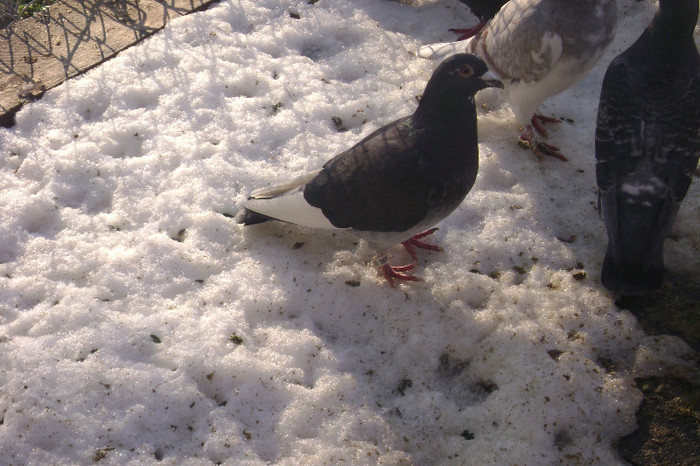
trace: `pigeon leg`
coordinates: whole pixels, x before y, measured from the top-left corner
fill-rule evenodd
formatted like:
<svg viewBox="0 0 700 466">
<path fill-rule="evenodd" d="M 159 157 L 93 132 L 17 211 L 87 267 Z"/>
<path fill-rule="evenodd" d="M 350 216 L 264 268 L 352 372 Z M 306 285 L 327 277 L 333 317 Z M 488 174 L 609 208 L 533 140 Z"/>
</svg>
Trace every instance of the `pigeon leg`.
<svg viewBox="0 0 700 466">
<path fill-rule="evenodd" d="M 418 258 L 414 248 L 418 248 L 423 249 L 437 251 L 445 251 L 442 247 L 435 245 L 430 244 L 420 240 L 421 239 L 434 233 L 439 228 L 433 228 L 423 232 L 416 235 L 401 243 L 413 259 L 414 263 L 417 263 Z"/>
<path fill-rule="evenodd" d="M 518 144 L 523 148 L 532 150 L 535 155 L 541 160 L 542 160 L 545 155 L 554 157 L 564 161 L 569 161 L 564 155 L 559 152 L 559 148 L 557 147 L 540 141 L 533 124 L 528 126 L 522 129 Z M 532 120 L 536 120 L 534 116 Z"/>
<path fill-rule="evenodd" d="M 548 138 L 548 133 L 544 127 L 544 123 L 561 123 L 561 120 L 553 117 L 550 117 L 535 113 L 531 119 L 531 123 L 534 128 L 538 134 L 545 138 Z"/>
<path fill-rule="evenodd" d="M 401 266 L 391 266 L 389 263 L 389 258 L 388 254 L 382 254 L 374 259 L 373 262 L 379 269 L 384 277 L 391 287 L 395 287 L 396 285 L 394 280 L 417 281 L 422 281 L 422 279 L 413 275 L 403 272 L 406 272 L 415 268 L 416 264 L 414 263 Z"/>
<path fill-rule="evenodd" d="M 411 274 L 405 273 L 415 268 L 418 262 L 418 258 L 414 248 L 438 251 L 443 251 L 442 247 L 424 242 L 421 239 L 432 234 L 439 228 L 433 228 L 416 235 L 401 243 L 414 260 L 409 264 L 398 266 L 393 266 L 389 264 L 389 255 L 385 253 L 375 257 L 372 262 L 379 269 L 386 280 L 392 287 L 396 287 L 395 280 L 416 281 L 422 281 L 422 279 Z"/>
<path fill-rule="evenodd" d="M 542 159 L 544 155 L 551 156 L 556 158 L 562 161 L 567 162 L 568 158 L 564 155 L 559 152 L 559 148 L 555 146 L 543 142 L 539 142 L 535 148 L 534 151 L 538 158 Z"/>
<path fill-rule="evenodd" d="M 487 20 L 481 20 L 478 24 L 473 27 L 465 29 L 459 29 L 455 28 L 449 29 L 449 31 L 458 34 L 460 34 L 456 41 L 464 40 L 472 37 L 476 35 L 484 28 L 487 23 Z"/>
<path fill-rule="evenodd" d="M 381 269 L 383 275 L 385 279 L 386 279 L 390 286 L 395 287 L 396 285 L 393 279 L 408 281 L 422 281 L 422 279 L 413 275 L 401 272 L 399 269 L 407 266 L 395 267 L 388 264 L 385 264 Z"/>
</svg>

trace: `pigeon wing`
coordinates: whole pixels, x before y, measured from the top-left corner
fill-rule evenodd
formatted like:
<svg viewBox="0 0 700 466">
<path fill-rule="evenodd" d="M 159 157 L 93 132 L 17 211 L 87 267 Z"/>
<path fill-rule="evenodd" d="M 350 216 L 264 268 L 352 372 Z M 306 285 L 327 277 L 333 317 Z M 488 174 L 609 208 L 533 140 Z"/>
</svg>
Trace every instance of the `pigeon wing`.
<svg viewBox="0 0 700 466">
<path fill-rule="evenodd" d="M 417 145 L 417 131 L 411 125 L 411 117 L 406 117 L 376 131 L 348 150 L 329 161 L 318 175 L 304 187 L 304 198 L 311 205 L 319 208 L 335 227 L 377 231 L 404 231 L 414 226 L 425 218 L 430 208 L 430 175 L 424 168 Z"/>
<path fill-rule="evenodd" d="M 652 246 L 653 250 L 660 250 L 664 239 L 669 234 L 679 208 L 689 189 L 697 166 L 700 154 L 700 77 L 696 72 L 695 78 L 683 83 L 672 84 L 670 91 L 680 91 L 666 107 L 665 118 L 660 131 L 662 135 L 659 145 L 655 148 L 654 159 L 659 164 L 665 162 L 665 167 L 668 190 L 664 207 L 660 214 L 655 233 L 655 242 Z"/>
<path fill-rule="evenodd" d="M 700 97 L 700 81 L 688 86 L 686 95 L 676 97 L 672 102 L 656 102 L 655 108 L 669 108 L 663 113 L 650 118 L 644 108 L 651 98 L 630 86 L 634 81 L 624 57 L 619 57 L 610 65 L 604 79 L 599 107 L 596 134 L 596 174 L 603 217 L 608 230 L 611 251 L 618 262 L 623 245 L 626 250 L 634 248 L 629 242 L 635 239 L 642 242 L 635 248 L 645 251 L 643 264 L 651 264 L 660 253 L 663 242 L 670 230 L 681 203 L 689 188 L 700 152 L 700 137 L 697 130 L 700 125 L 700 111 L 696 105 L 682 103 L 697 102 Z M 630 234 L 638 225 L 647 230 L 647 234 Z"/>
<path fill-rule="evenodd" d="M 599 205 L 608 233 L 611 251 L 616 255 L 619 251 L 617 212 L 618 201 L 617 195 L 619 164 L 618 160 L 619 154 L 639 153 L 640 129 L 640 122 L 634 122 L 625 117 L 625 112 L 620 112 L 621 105 L 627 106 L 626 97 L 630 95 L 628 74 L 625 64 L 620 60 L 615 60 L 609 67 L 604 78 L 599 104 L 595 140 L 596 172 L 596 178 L 599 190 Z M 621 259 L 617 256 L 616 261 Z"/>
<path fill-rule="evenodd" d="M 563 43 L 561 36 L 551 28 L 542 28 L 542 20 L 549 17 L 557 17 L 557 12 L 547 3 L 542 3 L 535 9 L 527 2 L 508 2 L 483 31 L 480 35 L 476 36 L 469 45 L 472 51 L 484 59 L 491 70 L 504 80 L 529 82 L 541 80 L 559 61 L 562 55 Z M 518 41 L 512 38 L 518 36 Z"/>
</svg>

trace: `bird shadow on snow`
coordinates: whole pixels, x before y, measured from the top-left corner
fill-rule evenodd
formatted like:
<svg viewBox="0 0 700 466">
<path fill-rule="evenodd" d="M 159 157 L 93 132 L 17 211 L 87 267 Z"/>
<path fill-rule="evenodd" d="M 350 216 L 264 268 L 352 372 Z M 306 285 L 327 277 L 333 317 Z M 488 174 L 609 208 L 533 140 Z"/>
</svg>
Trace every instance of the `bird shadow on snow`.
<svg viewBox="0 0 700 466">
<path fill-rule="evenodd" d="M 470 285 L 462 283 L 436 283 L 435 267 L 440 265 L 442 253 L 421 252 L 421 268 L 415 273 L 426 278 L 425 282 L 401 284 L 396 289 L 389 287 L 368 262 L 373 252 L 363 243 L 347 232 L 316 231 L 280 223 L 246 227 L 242 234 L 246 254 L 262 267 L 285 296 L 274 316 L 270 314 L 258 325 L 287 327 L 306 330 L 319 339 L 335 360 L 335 370 L 352 376 L 354 389 L 343 395 L 343 402 L 355 404 L 355 409 L 370 410 L 396 429 L 409 420 L 402 417 L 403 404 L 424 391 L 439 393 L 453 404 L 455 411 L 485 400 L 498 387 L 481 371 L 470 371 L 471 357 L 468 350 L 488 336 L 498 324 L 482 320 L 462 292 Z M 310 368 L 303 379 L 308 388 L 314 388 L 326 370 Z M 480 286 L 491 278 L 473 274 Z M 399 263 L 405 256 L 397 251 L 395 258 Z M 481 306 L 490 298 L 486 290 Z M 447 289 L 436 293 L 435 286 Z M 441 429 L 437 424 L 426 429 Z M 444 239 L 438 233 L 438 244 Z M 453 433 L 460 436 L 463 428 Z"/>
<path fill-rule="evenodd" d="M 274 221 L 263 224 L 240 228 L 247 253 L 250 257 L 270 270 L 274 274 L 286 273 L 291 269 L 298 270 L 301 274 L 313 273 L 321 276 L 326 268 L 334 259 L 334 251 L 341 250 L 351 251 L 357 247 L 358 239 L 345 231 L 320 230 Z M 283 271 L 278 270 L 281 259 L 287 260 L 287 269 Z M 294 277 L 284 276 L 275 276 L 276 280 L 284 281 Z M 357 256 L 357 263 L 362 264 L 364 259 Z M 368 262 L 368 257 L 363 262 Z"/>
</svg>

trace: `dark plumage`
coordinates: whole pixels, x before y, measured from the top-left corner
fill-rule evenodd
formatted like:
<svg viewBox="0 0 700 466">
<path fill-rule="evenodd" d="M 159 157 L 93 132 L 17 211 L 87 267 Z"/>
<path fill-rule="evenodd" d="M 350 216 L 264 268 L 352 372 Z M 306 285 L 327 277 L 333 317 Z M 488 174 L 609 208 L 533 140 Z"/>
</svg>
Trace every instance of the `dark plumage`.
<svg viewBox="0 0 700 466">
<path fill-rule="evenodd" d="M 474 27 L 466 29 L 451 29 L 451 31 L 460 34 L 458 40 L 463 40 L 472 37 L 482 30 L 488 21 L 496 15 L 501 8 L 509 0 L 460 0 L 460 2 L 466 5 L 479 20 L 479 23 Z"/>
<path fill-rule="evenodd" d="M 493 17 L 508 0 L 460 0 L 460 2 L 468 6 L 474 15 L 483 20 L 487 20 Z"/>
<path fill-rule="evenodd" d="M 698 17 L 698 0 L 659 0 L 660 10 L 638 40 L 610 64 L 603 82 L 598 114 L 596 137 L 596 171 L 603 217 L 607 228 L 609 242 L 602 270 L 602 283 L 609 289 L 621 295 L 636 295 L 648 293 L 661 286 L 663 279 L 663 243 L 673 224 L 681 203 L 687 192 L 700 155 L 700 56 L 693 40 L 693 33 Z"/>
<path fill-rule="evenodd" d="M 443 61 L 430 79 L 415 113 L 380 128 L 349 149 L 335 156 L 320 169 L 284 185 L 254 191 L 236 219 L 247 225 L 273 219 L 318 228 L 349 228 L 382 252 L 399 243 L 403 243 L 415 259 L 412 246 L 440 249 L 421 242 L 419 233 L 431 227 L 451 213 L 461 202 L 474 184 L 478 168 L 477 124 L 473 95 L 481 89 L 492 86 L 502 87 L 501 83 L 486 76 L 487 68 L 483 61 L 472 55 L 460 54 Z M 382 255 L 377 262 L 388 281 L 393 285 L 393 278 L 415 280 L 414 276 L 403 273 L 416 264 L 394 268 L 387 263 L 387 255 Z"/>
</svg>

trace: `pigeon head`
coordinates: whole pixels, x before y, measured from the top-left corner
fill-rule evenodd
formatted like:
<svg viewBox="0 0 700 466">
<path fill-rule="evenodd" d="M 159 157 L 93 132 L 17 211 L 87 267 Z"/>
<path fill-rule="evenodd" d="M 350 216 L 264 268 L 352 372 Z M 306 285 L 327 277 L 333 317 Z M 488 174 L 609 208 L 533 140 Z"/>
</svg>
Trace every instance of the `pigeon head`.
<svg viewBox="0 0 700 466">
<path fill-rule="evenodd" d="M 451 94 L 451 99 L 460 95 L 472 96 L 482 89 L 489 87 L 496 87 L 503 88 L 503 84 L 498 80 L 494 74 L 490 73 L 485 62 L 475 55 L 462 53 L 453 55 L 444 60 L 435 70 L 424 91 L 424 98 L 429 98 L 434 94 Z"/>
<path fill-rule="evenodd" d="M 474 95 L 482 89 L 489 87 L 498 87 L 503 88 L 503 84 L 488 69 L 485 63 L 478 56 L 465 53 L 460 53 L 446 58 L 435 70 L 424 90 L 423 95 L 413 116 L 414 123 L 418 126 L 424 126 L 433 130 L 443 130 L 459 128 L 468 122 L 476 127 L 476 110 L 474 106 Z"/>
<path fill-rule="evenodd" d="M 496 87 L 503 88 L 503 84 L 489 71 L 485 63 L 475 55 L 462 53 L 450 56 L 437 67 L 426 86 L 418 107 L 413 117 L 416 121 L 430 121 L 438 125 L 448 121 L 454 122 L 460 119 L 468 118 L 475 121 L 474 95 L 480 90 L 489 87 Z"/>
</svg>

